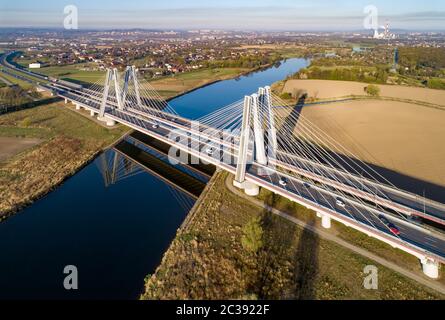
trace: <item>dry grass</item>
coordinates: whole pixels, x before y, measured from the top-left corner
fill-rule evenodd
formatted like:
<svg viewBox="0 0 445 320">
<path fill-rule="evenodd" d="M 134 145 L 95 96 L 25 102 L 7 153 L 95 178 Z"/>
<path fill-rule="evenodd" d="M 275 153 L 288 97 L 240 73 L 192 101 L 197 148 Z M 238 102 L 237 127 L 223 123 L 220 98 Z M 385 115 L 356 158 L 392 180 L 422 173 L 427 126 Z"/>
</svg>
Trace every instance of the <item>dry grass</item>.
<svg viewBox="0 0 445 320">
<path fill-rule="evenodd" d="M 73 174 L 103 148 L 122 135 L 127 129 L 122 127 L 112 130 L 105 129 L 86 118 L 65 108 L 58 104 L 53 104 L 0 116 L 0 136 L 7 137 L 17 137 L 36 138 L 43 142 L 38 146 L 19 154 L 0 165 L 0 217 L 16 210 L 43 195 L 62 182 L 69 176 Z M 29 119 L 29 125 L 21 127 L 22 119 Z"/>
<path fill-rule="evenodd" d="M 227 173 L 217 173 L 214 184 L 204 196 L 202 203 L 186 228 L 181 230 L 166 253 L 155 274 L 147 278 L 146 289 L 142 299 L 292 299 L 443 299 L 444 297 L 379 265 L 379 290 L 367 290 L 363 289 L 364 267 L 376 263 L 351 252 L 331 242 L 323 240 L 314 234 L 248 203 L 227 190 L 224 184 Z M 256 254 L 245 251 L 241 244 L 244 225 L 259 215 L 262 219 L 264 247 Z M 296 214 L 308 210 L 301 207 L 296 207 Z M 313 219 L 306 223 L 315 224 Z"/>
</svg>

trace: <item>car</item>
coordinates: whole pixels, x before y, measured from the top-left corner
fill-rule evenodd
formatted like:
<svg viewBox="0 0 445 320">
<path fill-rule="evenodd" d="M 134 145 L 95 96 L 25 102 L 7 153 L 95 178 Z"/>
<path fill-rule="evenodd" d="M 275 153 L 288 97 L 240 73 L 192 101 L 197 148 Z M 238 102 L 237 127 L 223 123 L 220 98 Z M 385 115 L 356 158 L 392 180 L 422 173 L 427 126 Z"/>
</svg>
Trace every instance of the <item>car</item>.
<svg viewBox="0 0 445 320">
<path fill-rule="evenodd" d="M 383 215 L 379 215 L 379 218 L 383 224 L 385 224 L 392 234 L 399 236 L 401 233 L 399 229 L 385 217 Z"/>
<path fill-rule="evenodd" d="M 346 203 L 341 199 L 339 197 L 336 201 L 336 205 L 340 207 L 344 208 L 346 207 Z"/>
<path fill-rule="evenodd" d="M 284 177 L 280 179 L 279 182 L 280 185 L 285 187 L 286 185 L 287 187 L 288 180 L 287 182 L 287 178 L 284 178 Z"/>
<path fill-rule="evenodd" d="M 395 225 L 391 224 L 387 227 L 389 227 L 390 232 L 397 236 L 398 236 L 402 233 L 400 231 Z"/>
<path fill-rule="evenodd" d="M 214 153 L 214 149 L 211 147 L 210 147 L 206 149 L 206 153 L 210 156 L 212 156 Z"/>
<path fill-rule="evenodd" d="M 303 182 L 303 186 L 307 188 L 311 188 L 311 185 L 309 183 L 305 182 L 304 184 Z"/>
<path fill-rule="evenodd" d="M 152 126 L 153 129 L 158 129 L 159 128 L 159 124 L 158 123 L 154 123 Z"/>
</svg>

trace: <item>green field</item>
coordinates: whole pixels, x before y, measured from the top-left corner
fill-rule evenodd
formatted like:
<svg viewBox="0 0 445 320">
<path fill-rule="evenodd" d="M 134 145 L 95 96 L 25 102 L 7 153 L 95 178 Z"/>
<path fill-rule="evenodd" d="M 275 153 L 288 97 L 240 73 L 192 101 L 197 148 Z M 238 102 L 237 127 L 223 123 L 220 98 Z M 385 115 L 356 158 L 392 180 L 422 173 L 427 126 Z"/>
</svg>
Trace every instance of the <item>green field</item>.
<svg viewBox="0 0 445 320">
<path fill-rule="evenodd" d="M 16 78 L 11 76 L 10 75 L 0 71 L 0 76 L 5 79 L 9 81 L 14 84 L 16 84 L 20 86 L 25 89 L 29 89 L 29 88 L 33 87 L 33 85 L 27 82 Z"/>
<path fill-rule="evenodd" d="M 167 98 L 172 97 L 215 81 L 233 78 L 245 72 L 249 71 L 249 69 L 239 68 L 217 68 L 213 69 L 207 69 L 184 73 L 173 76 L 169 76 L 157 79 L 151 80 L 150 84 L 160 93 L 162 97 Z"/>
<path fill-rule="evenodd" d="M 77 65 L 75 66 L 45 67 L 37 70 L 38 73 L 44 74 L 48 76 L 53 76 L 65 80 L 70 81 L 74 80 L 75 81 L 90 83 L 94 83 L 100 80 L 105 74 L 104 72 L 100 71 L 91 71 L 81 70 L 83 65 Z"/>
<path fill-rule="evenodd" d="M 28 67 L 29 63 L 34 62 L 34 60 L 24 59 L 18 59 L 17 62 L 18 63 L 26 68 L 31 71 L 42 74 L 59 78 L 64 80 L 76 82 L 94 83 L 101 79 L 106 73 L 102 71 L 92 71 L 82 70 L 82 68 L 86 68 L 89 64 L 85 63 L 81 64 L 61 66 L 55 66 L 45 67 L 38 69 L 29 69 Z M 46 62 L 43 59 L 42 62 Z"/>
</svg>

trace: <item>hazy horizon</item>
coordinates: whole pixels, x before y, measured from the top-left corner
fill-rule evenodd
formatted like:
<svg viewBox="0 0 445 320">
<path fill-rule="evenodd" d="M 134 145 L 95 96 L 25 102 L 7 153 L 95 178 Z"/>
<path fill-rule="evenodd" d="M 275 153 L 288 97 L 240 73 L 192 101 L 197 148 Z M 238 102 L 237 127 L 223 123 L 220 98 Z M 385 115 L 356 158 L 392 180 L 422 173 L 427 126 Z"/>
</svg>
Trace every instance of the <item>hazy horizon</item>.
<svg viewBox="0 0 445 320">
<path fill-rule="evenodd" d="M 116 0 L 100 1 L 81 0 L 66 2 L 54 0 L 44 0 L 37 2 L 29 0 L 17 2 L 7 2 L 0 4 L 0 28 L 62 28 L 65 16 L 63 10 L 66 5 L 74 4 L 78 9 L 79 29 L 100 29 L 104 30 L 115 29 L 166 29 L 183 30 L 198 29 L 284 31 L 363 31 L 364 9 L 367 5 L 375 5 L 379 11 L 379 25 L 383 25 L 389 20 L 392 29 L 419 31 L 445 31 L 445 3 L 394 0 L 390 2 L 381 0 L 369 1 L 338 0 L 334 1 L 322 0 L 303 0 L 299 1 L 285 0 L 272 1 L 268 0 L 228 0 L 223 3 L 211 4 L 207 1 L 197 0 L 182 1 L 174 0 L 163 3 L 153 1 L 131 0 L 125 2 Z"/>
</svg>

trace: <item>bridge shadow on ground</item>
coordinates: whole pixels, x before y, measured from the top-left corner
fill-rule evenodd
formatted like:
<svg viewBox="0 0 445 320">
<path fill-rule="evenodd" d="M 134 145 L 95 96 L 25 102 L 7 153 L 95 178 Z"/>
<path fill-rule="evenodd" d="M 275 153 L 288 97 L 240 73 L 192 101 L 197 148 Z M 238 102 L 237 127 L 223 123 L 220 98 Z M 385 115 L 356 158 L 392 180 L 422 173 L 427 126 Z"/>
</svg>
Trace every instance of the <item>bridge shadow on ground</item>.
<svg viewBox="0 0 445 320">
<path fill-rule="evenodd" d="M 319 239 L 318 235 L 312 232 L 306 227 L 302 231 L 298 244 L 298 248 L 295 254 L 294 261 L 295 267 L 294 271 L 295 281 L 295 298 L 298 300 L 314 300 L 316 297 L 315 283 L 319 268 L 318 260 L 319 246 Z M 315 218 L 312 218 L 306 225 L 314 228 L 315 224 Z"/>
<path fill-rule="evenodd" d="M 258 276 L 256 286 L 258 289 L 258 297 L 261 299 L 298 299 L 309 300 L 315 298 L 315 281 L 318 270 L 318 251 L 319 241 L 318 236 L 305 229 L 298 233 L 294 224 L 286 220 L 271 213 L 270 210 L 265 209 L 263 213 L 261 222 L 263 229 L 263 248 L 258 256 Z M 265 202 L 271 207 L 277 206 L 281 198 L 274 194 L 270 194 Z M 309 224 L 314 226 L 315 222 L 315 217 Z M 296 247 L 296 253 L 292 252 Z M 290 260 L 291 266 L 288 265 Z"/>
<path fill-rule="evenodd" d="M 298 100 L 296 104 L 289 115 L 284 121 L 283 125 L 282 126 L 283 133 L 282 134 L 283 136 L 288 137 L 292 136 L 295 129 L 298 123 L 303 107 L 304 107 L 307 96 L 306 94 L 303 94 Z"/>
</svg>

